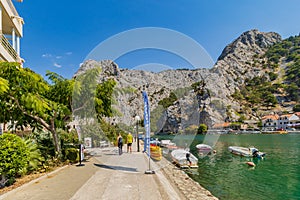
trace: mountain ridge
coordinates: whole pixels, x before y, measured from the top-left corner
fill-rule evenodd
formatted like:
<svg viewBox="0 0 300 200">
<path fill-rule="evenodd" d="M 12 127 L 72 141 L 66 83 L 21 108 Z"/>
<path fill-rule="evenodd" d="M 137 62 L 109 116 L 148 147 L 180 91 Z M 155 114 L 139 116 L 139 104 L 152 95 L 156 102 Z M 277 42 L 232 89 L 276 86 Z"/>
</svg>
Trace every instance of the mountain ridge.
<svg viewBox="0 0 300 200">
<path fill-rule="evenodd" d="M 241 104 L 231 96 L 245 80 L 260 76 L 264 74 L 266 70 L 255 64 L 264 59 L 263 56 L 271 45 L 278 43 L 282 40 L 279 34 L 273 32 L 263 33 L 255 29 L 245 32 L 231 43 L 225 47 L 214 66 L 210 69 L 202 68 L 190 70 L 186 69 L 168 70 L 157 73 L 139 70 L 120 69 L 117 64 L 108 60 L 96 62 L 98 61 L 89 60 L 84 63 L 75 75 L 76 76 L 85 71 L 96 66 L 101 66 L 102 70 L 99 80 L 105 80 L 109 78 L 114 78 L 117 82 L 115 97 L 116 101 L 114 108 L 119 111 L 120 115 L 113 118 L 115 122 L 130 125 L 134 123 L 134 116 L 138 115 L 143 116 L 143 103 L 141 91 L 146 90 L 148 94 L 153 115 L 152 120 L 152 131 L 157 132 L 176 132 L 184 130 L 192 126 L 198 126 L 200 122 L 206 123 L 210 128 L 215 124 L 224 122 L 229 119 L 235 121 L 240 117 L 237 113 L 241 108 Z M 159 102 L 169 97 L 173 91 L 177 92 L 177 99 L 167 108 L 162 108 Z M 251 118 L 258 119 L 254 114 Z M 193 88 L 193 84 L 198 86 Z"/>
</svg>

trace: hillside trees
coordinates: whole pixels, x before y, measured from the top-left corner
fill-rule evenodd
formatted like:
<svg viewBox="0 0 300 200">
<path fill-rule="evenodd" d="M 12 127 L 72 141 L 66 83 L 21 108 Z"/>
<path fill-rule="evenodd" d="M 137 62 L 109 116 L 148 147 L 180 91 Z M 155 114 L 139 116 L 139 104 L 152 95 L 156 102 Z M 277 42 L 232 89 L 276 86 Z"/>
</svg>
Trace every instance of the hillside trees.
<svg viewBox="0 0 300 200">
<path fill-rule="evenodd" d="M 250 106 L 253 107 L 262 105 L 267 106 L 274 106 L 278 103 L 276 97 L 272 94 L 277 92 L 276 91 L 276 87 L 273 87 L 272 85 L 265 76 L 261 76 L 263 77 L 255 77 L 252 79 L 246 79 L 245 81 L 245 85 L 240 88 L 240 92 L 239 90 L 235 90 L 234 95 L 233 93 L 232 97 L 239 101 L 243 101 L 244 100 L 252 105 Z"/>
<path fill-rule="evenodd" d="M 299 101 L 299 95 L 300 95 L 299 91 L 300 83 L 299 79 L 300 75 L 300 36 L 292 36 L 288 38 L 277 44 L 276 44 L 269 48 L 265 55 L 268 59 L 270 65 L 275 64 L 273 65 L 277 65 L 282 61 L 286 64 L 285 75 L 285 90 L 287 93 L 289 98 L 293 101 Z M 274 75 L 269 74 L 271 79 L 275 80 L 277 77 L 272 76 Z"/>
</svg>

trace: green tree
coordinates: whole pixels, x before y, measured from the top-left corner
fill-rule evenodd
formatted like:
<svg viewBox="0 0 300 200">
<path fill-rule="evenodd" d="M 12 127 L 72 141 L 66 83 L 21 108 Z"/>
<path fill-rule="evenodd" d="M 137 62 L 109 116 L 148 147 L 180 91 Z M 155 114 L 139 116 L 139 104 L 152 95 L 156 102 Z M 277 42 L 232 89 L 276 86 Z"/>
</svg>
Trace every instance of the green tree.
<svg viewBox="0 0 300 200">
<path fill-rule="evenodd" d="M 294 112 L 300 112 L 300 104 L 298 104 L 294 106 L 293 109 Z"/>
<path fill-rule="evenodd" d="M 115 88 L 116 82 L 112 79 L 108 79 L 108 80 L 102 83 L 97 85 L 96 91 L 95 102 L 95 107 L 98 119 L 100 119 L 105 116 L 106 117 L 112 117 L 113 115 L 113 107 L 112 109 L 113 97 L 112 97 L 114 86 Z"/>
<path fill-rule="evenodd" d="M 174 92 L 171 92 L 169 96 L 169 97 L 163 99 L 158 102 L 158 104 L 163 106 L 164 108 L 168 108 L 170 106 L 178 99 Z"/>
<path fill-rule="evenodd" d="M 70 104 L 66 105 L 65 100 L 67 88 L 72 87 L 66 83 L 65 87 L 62 87 L 63 83 L 68 82 L 65 80 L 55 80 L 54 84 L 50 85 L 39 75 L 27 68 L 21 68 L 18 63 L 1 62 L 0 65 L 0 78 L 5 79 L 8 83 L 8 89 L 4 89 L 3 93 L 0 97 L 0 103 L 2 107 L 0 114 L 0 118 L 2 122 L 15 121 L 22 126 L 30 125 L 31 127 L 35 127 L 39 125 L 51 132 L 57 156 L 61 156 L 61 148 L 59 142 L 59 138 L 56 129 L 59 127 L 63 127 L 65 122 L 71 114 L 70 109 Z M 50 76 L 49 79 L 54 81 L 54 78 Z M 55 92 L 59 88 L 59 93 Z"/>
<path fill-rule="evenodd" d="M 94 140 L 103 139 L 106 133 L 105 131 L 101 131 L 102 127 L 100 128 L 102 124 L 102 117 L 112 117 L 116 112 L 112 106 L 114 102 L 113 96 L 114 88 L 116 84 L 116 80 L 110 79 L 104 80 L 99 78 L 101 67 L 96 67 L 86 71 L 82 74 L 76 77 L 75 78 L 74 88 L 72 100 L 72 107 L 73 115 L 79 119 L 80 128 L 83 135 L 87 136 L 91 136 Z M 109 139 L 113 138 L 115 136 L 109 136 Z M 102 82 L 99 84 L 99 80 Z"/>
<path fill-rule="evenodd" d="M 203 124 L 200 124 L 198 130 L 197 129 L 197 134 L 203 134 L 207 133 L 207 129 L 208 129 L 207 125 Z"/>
</svg>

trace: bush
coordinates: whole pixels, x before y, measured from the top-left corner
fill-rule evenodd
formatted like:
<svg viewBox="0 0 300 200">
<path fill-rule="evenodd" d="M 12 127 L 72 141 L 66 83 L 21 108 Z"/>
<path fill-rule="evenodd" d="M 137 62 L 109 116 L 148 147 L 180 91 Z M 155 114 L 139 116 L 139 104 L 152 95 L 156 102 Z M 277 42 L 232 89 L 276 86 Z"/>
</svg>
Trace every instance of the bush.
<svg viewBox="0 0 300 200">
<path fill-rule="evenodd" d="M 197 134 L 203 134 L 207 133 L 207 125 L 203 124 L 200 124 L 198 130 L 197 129 Z"/>
<path fill-rule="evenodd" d="M 14 178 L 20 175 L 25 175 L 26 171 L 29 161 L 28 157 L 29 153 L 25 143 L 20 137 L 13 134 L 6 133 L 0 136 L 0 176 L 1 174 L 0 181 L 0 188 L 5 186 L 6 183 L 6 185 L 11 184 L 14 182 Z"/>
<path fill-rule="evenodd" d="M 78 150 L 75 148 L 69 148 L 65 150 L 66 152 L 66 159 L 72 162 L 74 162 L 78 160 Z"/>
<path fill-rule="evenodd" d="M 176 95 L 172 92 L 171 92 L 168 98 L 165 98 L 159 101 L 158 104 L 163 106 L 164 108 L 168 108 L 170 106 L 178 99 Z"/>
<path fill-rule="evenodd" d="M 41 154 L 40 149 L 39 151 L 38 146 L 35 141 L 31 140 L 32 139 L 28 139 L 24 141 L 26 142 L 25 143 L 29 153 L 28 156 L 28 166 L 27 168 L 28 172 L 32 172 L 37 170 L 43 166 L 43 161 L 45 161 L 44 157 Z"/>
<path fill-rule="evenodd" d="M 300 104 L 298 104 L 294 106 L 293 109 L 294 112 L 300 112 Z"/>
</svg>

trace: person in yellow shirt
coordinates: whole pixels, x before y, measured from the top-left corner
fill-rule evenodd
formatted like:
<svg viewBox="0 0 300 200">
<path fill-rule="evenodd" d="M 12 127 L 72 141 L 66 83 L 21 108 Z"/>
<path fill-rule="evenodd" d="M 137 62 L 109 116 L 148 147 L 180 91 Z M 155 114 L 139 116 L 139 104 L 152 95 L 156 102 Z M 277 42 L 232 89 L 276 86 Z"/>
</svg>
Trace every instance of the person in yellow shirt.
<svg viewBox="0 0 300 200">
<path fill-rule="evenodd" d="M 127 136 L 127 154 L 130 150 L 130 153 L 132 153 L 132 149 L 133 137 L 131 133 L 129 132 Z"/>
</svg>

